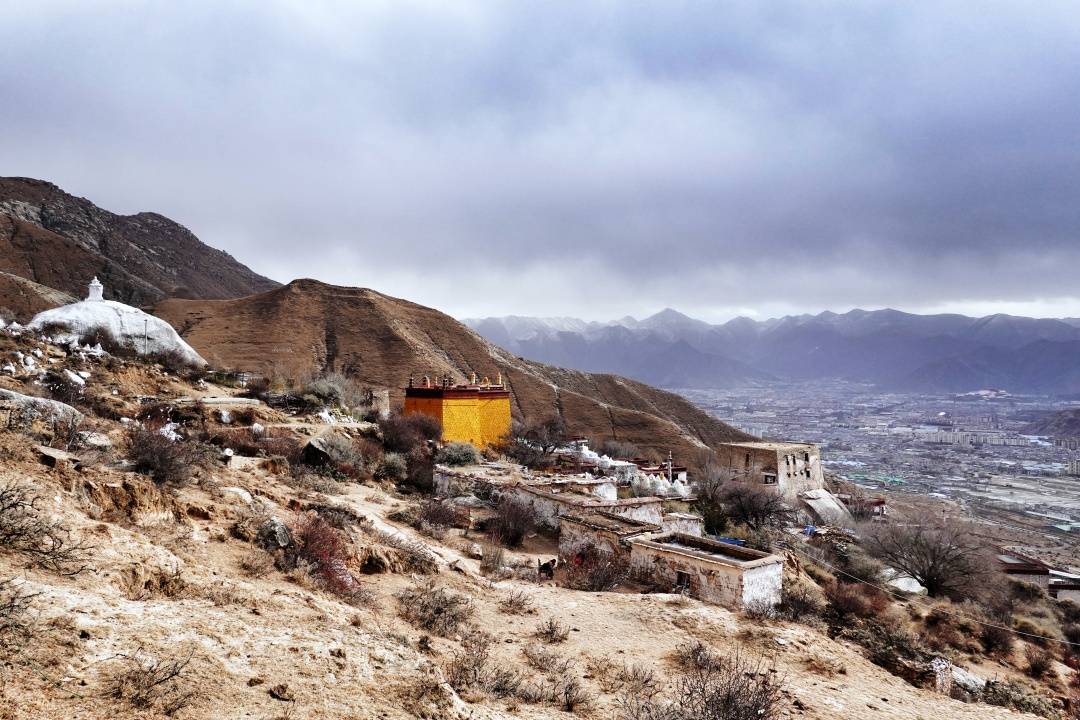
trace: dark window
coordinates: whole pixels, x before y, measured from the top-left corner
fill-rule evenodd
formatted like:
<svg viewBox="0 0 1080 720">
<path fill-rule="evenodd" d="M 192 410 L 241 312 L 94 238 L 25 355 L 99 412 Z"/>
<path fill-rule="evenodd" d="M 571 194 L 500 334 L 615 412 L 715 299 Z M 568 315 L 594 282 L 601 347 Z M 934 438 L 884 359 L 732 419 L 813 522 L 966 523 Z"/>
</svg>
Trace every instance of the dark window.
<svg viewBox="0 0 1080 720">
<path fill-rule="evenodd" d="M 683 591 L 689 589 L 690 581 L 689 573 L 678 571 L 676 573 L 676 590 Z"/>
</svg>

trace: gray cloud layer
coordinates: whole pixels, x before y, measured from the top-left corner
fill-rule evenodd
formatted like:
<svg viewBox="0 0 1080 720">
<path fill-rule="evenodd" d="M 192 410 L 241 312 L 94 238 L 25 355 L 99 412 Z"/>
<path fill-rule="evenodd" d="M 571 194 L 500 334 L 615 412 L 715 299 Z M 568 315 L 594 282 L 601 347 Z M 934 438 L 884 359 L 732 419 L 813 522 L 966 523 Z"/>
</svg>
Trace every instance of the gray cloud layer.
<svg viewBox="0 0 1080 720">
<path fill-rule="evenodd" d="M 1080 314 L 1080 288 L 1072 276 L 1080 254 L 1080 10 L 1071 2 L 666 2 L 653 3 L 266 3 L 20 3 L 0 20 L 0 173 L 43 177 L 117 211 L 157 210 L 191 227 L 199 236 L 280 281 L 301 275 L 379 289 L 465 315 L 521 313 L 610 317 L 673 306 L 715 320 L 728 315 L 891 305 L 914 309 L 1005 310 Z"/>
</svg>

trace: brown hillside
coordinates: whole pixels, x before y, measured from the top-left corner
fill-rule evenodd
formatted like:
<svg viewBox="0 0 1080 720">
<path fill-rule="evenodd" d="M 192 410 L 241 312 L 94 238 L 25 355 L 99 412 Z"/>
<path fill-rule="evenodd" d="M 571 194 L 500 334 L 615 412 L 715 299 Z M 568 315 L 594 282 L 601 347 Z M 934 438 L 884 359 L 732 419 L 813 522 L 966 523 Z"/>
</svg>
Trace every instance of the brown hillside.
<svg viewBox="0 0 1080 720">
<path fill-rule="evenodd" d="M 39 312 L 73 302 L 77 299 L 62 292 L 9 273 L 0 271 L 0 308 L 5 308 L 11 312 L 16 320 L 24 322 Z"/>
<path fill-rule="evenodd" d="M 149 304 L 170 296 L 213 298 L 237 297 L 278 287 L 276 282 L 256 274 L 223 251 L 208 247 L 186 228 L 161 215 L 147 212 L 124 217 L 102 209 L 85 199 L 69 195 L 51 183 L 27 178 L 0 178 L 0 269 L 82 298 L 88 281 L 96 274 L 106 286 L 106 297 L 136 305 Z"/>
<path fill-rule="evenodd" d="M 298 378 L 325 370 L 340 370 L 376 387 L 388 387 L 398 400 L 409 377 L 449 375 L 461 382 L 472 372 L 493 378 L 501 371 L 513 393 L 515 418 L 528 422 L 562 414 L 569 432 L 597 438 L 616 438 L 662 450 L 673 449 L 684 457 L 695 448 L 747 437 L 675 395 L 621 377 L 559 369 L 518 358 L 489 343 L 457 321 L 441 312 L 366 289 L 336 287 L 311 280 L 297 280 L 282 288 L 236 300 L 167 300 L 154 307 L 154 312 L 171 323 L 213 365 L 253 370 L 274 376 Z"/>
</svg>

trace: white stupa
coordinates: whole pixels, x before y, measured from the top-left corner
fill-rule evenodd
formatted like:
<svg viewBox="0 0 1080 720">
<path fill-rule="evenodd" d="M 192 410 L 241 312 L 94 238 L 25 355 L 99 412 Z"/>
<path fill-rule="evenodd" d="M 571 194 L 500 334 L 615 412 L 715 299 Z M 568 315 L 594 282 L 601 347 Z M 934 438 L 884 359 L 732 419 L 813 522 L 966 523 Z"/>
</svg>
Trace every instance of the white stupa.
<svg viewBox="0 0 1080 720">
<path fill-rule="evenodd" d="M 70 337 L 78 337 L 95 328 L 106 328 L 119 340 L 133 347 L 138 353 L 150 355 L 176 351 L 190 364 L 202 366 L 207 362 L 189 345 L 184 341 L 168 323 L 137 308 L 121 303 L 103 299 L 103 286 L 95 277 L 89 285 L 88 296 L 86 300 L 45 311 L 35 316 L 26 327 L 35 331 L 47 325 L 62 325 L 70 329 Z"/>
</svg>

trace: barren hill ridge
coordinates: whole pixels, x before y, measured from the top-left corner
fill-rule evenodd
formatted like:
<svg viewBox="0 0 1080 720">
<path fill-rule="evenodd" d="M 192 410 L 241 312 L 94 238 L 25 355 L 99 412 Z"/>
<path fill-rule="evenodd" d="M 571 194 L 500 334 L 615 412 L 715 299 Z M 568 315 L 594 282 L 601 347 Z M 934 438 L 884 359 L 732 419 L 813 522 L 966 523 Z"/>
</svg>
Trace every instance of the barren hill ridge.
<svg viewBox="0 0 1080 720">
<path fill-rule="evenodd" d="M 68 194 L 52 183 L 30 178 L 0 178 L 0 270 L 82 298 L 87 284 L 95 274 L 104 282 L 108 298 L 136 305 L 149 304 L 170 296 L 213 298 L 237 297 L 278 287 L 277 283 L 255 273 L 224 252 L 205 245 L 184 226 L 150 211 L 124 217 L 101 209 L 88 200 Z M 0 306 L 6 305 L 6 294 L 0 294 Z"/>
<path fill-rule="evenodd" d="M 409 377 L 448 375 L 462 382 L 471 372 L 492 378 L 501 372 L 513 393 L 515 418 L 529 422 L 561 414 L 570 433 L 627 440 L 642 446 L 688 452 L 692 449 L 749 436 L 711 417 L 678 396 L 622 377 L 560 369 L 516 357 L 488 342 L 456 320 L 436 310 L 367 289 L 338 287 L 305 278 L 268 292 L 234 300 L 166 300 L 155 306 L 154 312 L 168 321 L 213 365 L 254 370 L 273 376 L 296 378 L 324 370 L 339 370 L 374 386 L 388 387 L 397 399 Z"/>
</svg>

